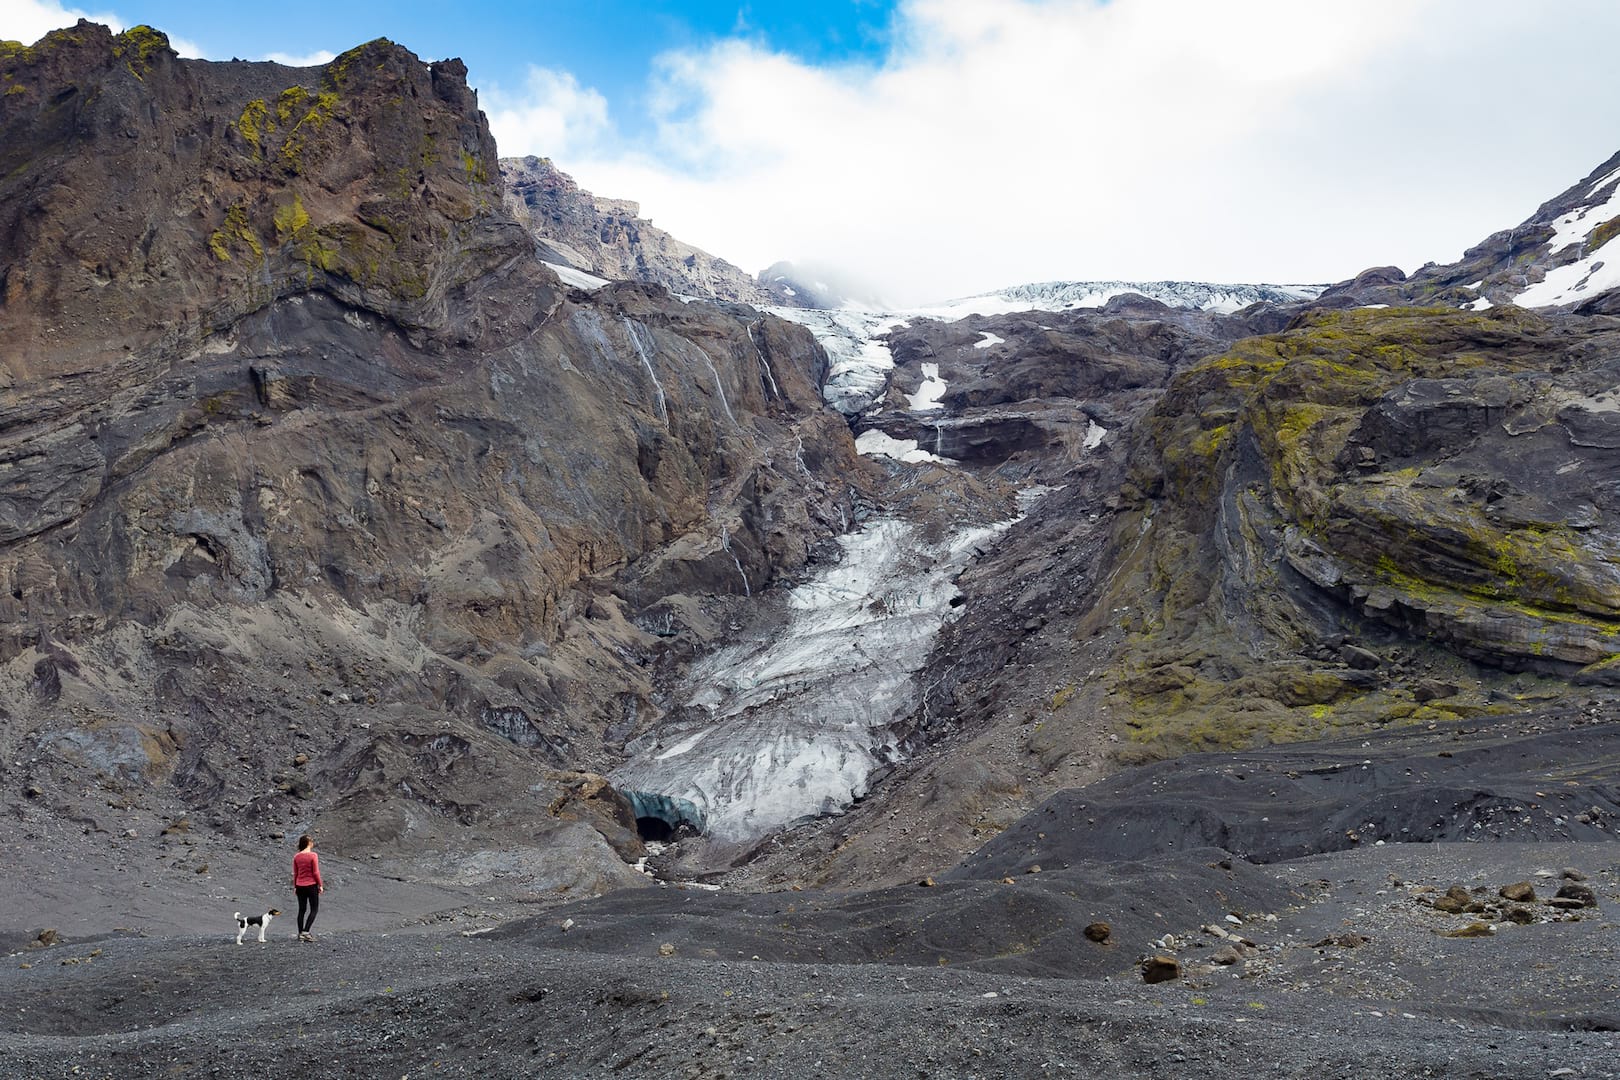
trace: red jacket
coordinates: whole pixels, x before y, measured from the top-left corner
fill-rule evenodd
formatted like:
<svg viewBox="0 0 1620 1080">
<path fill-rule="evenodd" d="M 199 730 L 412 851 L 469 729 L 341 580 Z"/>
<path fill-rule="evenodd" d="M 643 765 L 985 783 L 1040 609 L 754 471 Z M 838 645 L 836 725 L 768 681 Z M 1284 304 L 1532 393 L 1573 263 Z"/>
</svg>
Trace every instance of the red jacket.
<svg viewBox="0 0 1620 1080">
<path fill-rule="evenodd" d="M 295 854 L 293 862 L 294 886 L 299 887 L 312 885 L 324 887 L 319 870 L 317 853 L 312 849 L 306 849 Z"/>
</svg>

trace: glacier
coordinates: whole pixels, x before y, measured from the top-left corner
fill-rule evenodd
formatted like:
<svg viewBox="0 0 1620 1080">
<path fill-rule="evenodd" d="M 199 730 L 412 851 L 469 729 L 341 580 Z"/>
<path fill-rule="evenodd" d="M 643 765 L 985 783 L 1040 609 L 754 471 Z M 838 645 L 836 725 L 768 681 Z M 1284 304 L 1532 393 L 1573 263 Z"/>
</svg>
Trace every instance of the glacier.
<svg viewBox="0 0 1620 1080">
<path fill-rule="evenodd" d="M 784 627 L 719 650 L 694 663 L 677 692 L 683 718 L 609 777 L 618 789 L 665 795 L 696 807 L 704 822 L 704 838 L 687 842 L 689 857 L 711 866 L 725 865 L 753 841 L 771 831 L 812 817 L 840 812 L 866 793 L 873 772 L 901 756 L 898 727 L 910 718 L 923 699 L 914 674 L 924 666 L 939 630 L 955 615 L 956 575 L 1012 520 L 939 534 L 897 518 L 879 518 L 840 538 L 841 559 L 786 595 Z"/>
</svg>

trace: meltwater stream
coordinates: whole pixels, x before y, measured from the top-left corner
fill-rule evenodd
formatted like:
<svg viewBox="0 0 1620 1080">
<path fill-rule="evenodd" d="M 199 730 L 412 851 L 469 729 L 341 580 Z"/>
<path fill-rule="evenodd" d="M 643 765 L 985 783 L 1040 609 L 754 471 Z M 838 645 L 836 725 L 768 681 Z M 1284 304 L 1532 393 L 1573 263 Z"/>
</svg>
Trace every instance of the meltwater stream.
<svg viewBox="0 0 1620 1080">
<path fill-rule="evenodd" d="M 702 812 L 709 843 L 722 850 L 744 845 L 771 830 L 811 816 L 841 811 L 866 792 L 872 771 L 899 756 L 892 731 L 919 703 L 914 674 L 924 665 L 938 631 L 953 613 L 954 579 L 979 547 L 1012 522 L 961 530 L 931 541 L 917 525 L 891 518 L 877 520 L 841 538 L 841 561 L 789 593 L 787 623 L 774 638 L 728 646 L 694 665 L 679 692 L 682 702 L 707 716 L 701 725 L 675 731 L 612 774 L 617 787 L 689 799 Z"/>
</svg>

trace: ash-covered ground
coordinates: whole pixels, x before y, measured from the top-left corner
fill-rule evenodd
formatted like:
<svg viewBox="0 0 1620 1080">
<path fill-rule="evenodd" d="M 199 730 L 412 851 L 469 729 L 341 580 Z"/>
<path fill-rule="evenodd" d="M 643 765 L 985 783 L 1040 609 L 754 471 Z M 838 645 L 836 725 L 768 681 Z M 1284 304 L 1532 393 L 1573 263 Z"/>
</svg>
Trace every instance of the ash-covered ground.
<svg viewBox="0 0 1620 1080">
<path fill-rule="evenodd" d="M 407 879 L 374 861 L 333 860 L 316 943 L 296 942 L 281 871 L 229 855 L 210 867 L 205 890 L 163 875 L 69 863 L 49 844 L 11 851 L 2 902 L 9 955 L 0 967 L 0 1073 L 9 1076 L 256 1076 L 288 1071 L 333 1076 L 564 1076 L 1003 1077 L 1116 1074 L 1228 1077 L 1604 1077 L 1620 1075 L 1619 847 L 1612 844 L 1620 726 L 1574 715 L 1191 758 L 1133 770 L 1056 796 L 951 872 L 899 887 L 850 892 L 651 886 L 561 906 Z M 275 904 L 289 910 L 264 943 L 235 945 L 231 911 Z M 1178 977 L 1150 984 L 1142 963 L 1156 957 Z"/>
</svg>

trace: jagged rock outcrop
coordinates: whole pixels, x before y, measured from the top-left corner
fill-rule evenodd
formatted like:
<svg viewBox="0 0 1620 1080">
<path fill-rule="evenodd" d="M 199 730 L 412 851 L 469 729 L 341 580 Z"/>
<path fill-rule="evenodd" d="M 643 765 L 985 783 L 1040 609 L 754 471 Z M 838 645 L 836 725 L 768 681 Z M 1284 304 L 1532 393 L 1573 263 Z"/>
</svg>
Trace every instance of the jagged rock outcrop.
<svg viewBox="0 0 1620 1080">
<path fill-rule="evenodd" d="M 1427 264 L 1408 276 L 1395 267 L 1373 268 L 1324 292 L 1323 302 L 1346 307 L 1365 304 L 1451 306 L 1480 310 L 1508 302 L 1527 307 L 1566 307 L 1587 314 L 1615 313 L 1620 306 L 1612 290 L 1620 283 L 1613 258 L 1603 249 L 1620 230 L 1620 156 L 1619 152 L 1564 192 L 1544 203 L 1521 224 L 1493 233 L 1452 264 Z"/>
<path fill-rule="evenodd" d="M 191 809 L 223 831 L 295 828 L 321 820 L 329 846 L 423 848 L 476 838 L 487 844 L 559 844 L 579 855 L 574 870 L 549 862 L 552 883 L 594 888 L 628 874 L 602 840 L 626 854 L 638 845 L 623 805 L 571 821 L 556 799 L 661 710 L 650 673 L 668 647 L 713 634 L 742 564 L 759 584 L 791 571 L 842 521 L 864 476 L 844 422 L 819 400 L 826 358 L 807 332 L 744 308 L 682 303 L 657 286 L 622 284 L 587 294 L 563 287 L 504 208 L 493 143 L 458 60 L 426 65 L 392 42 L 372 41 L 319 68 L 178 60 L 162 36 L 141 26 L 119 35 L 86 22 L 0 53 L 0 334 L 8 344 L 0 365 L 0 683 L 0 745 L 40 795 L 18 811 L 22 822 L 89 815 L 92 831 L 110 829 L 99 792 L 119 791 L 124 815 L 148 822 Z M 642 613 L 677 592 L 654 635 Z"/>
<path fill-rule="evenodd" d="M 611 280 L 638 281 L 660 285 L 678 294 L 759 305 L 778 302 L 735 265 L 679 240 L 640 216 L 640 205 L 628 199 L 605 198 L 584 190 L 545 157 L 503 158 L 499 164 L 508 208 L 539 245 L 544 259 Z"/>
</svg>

